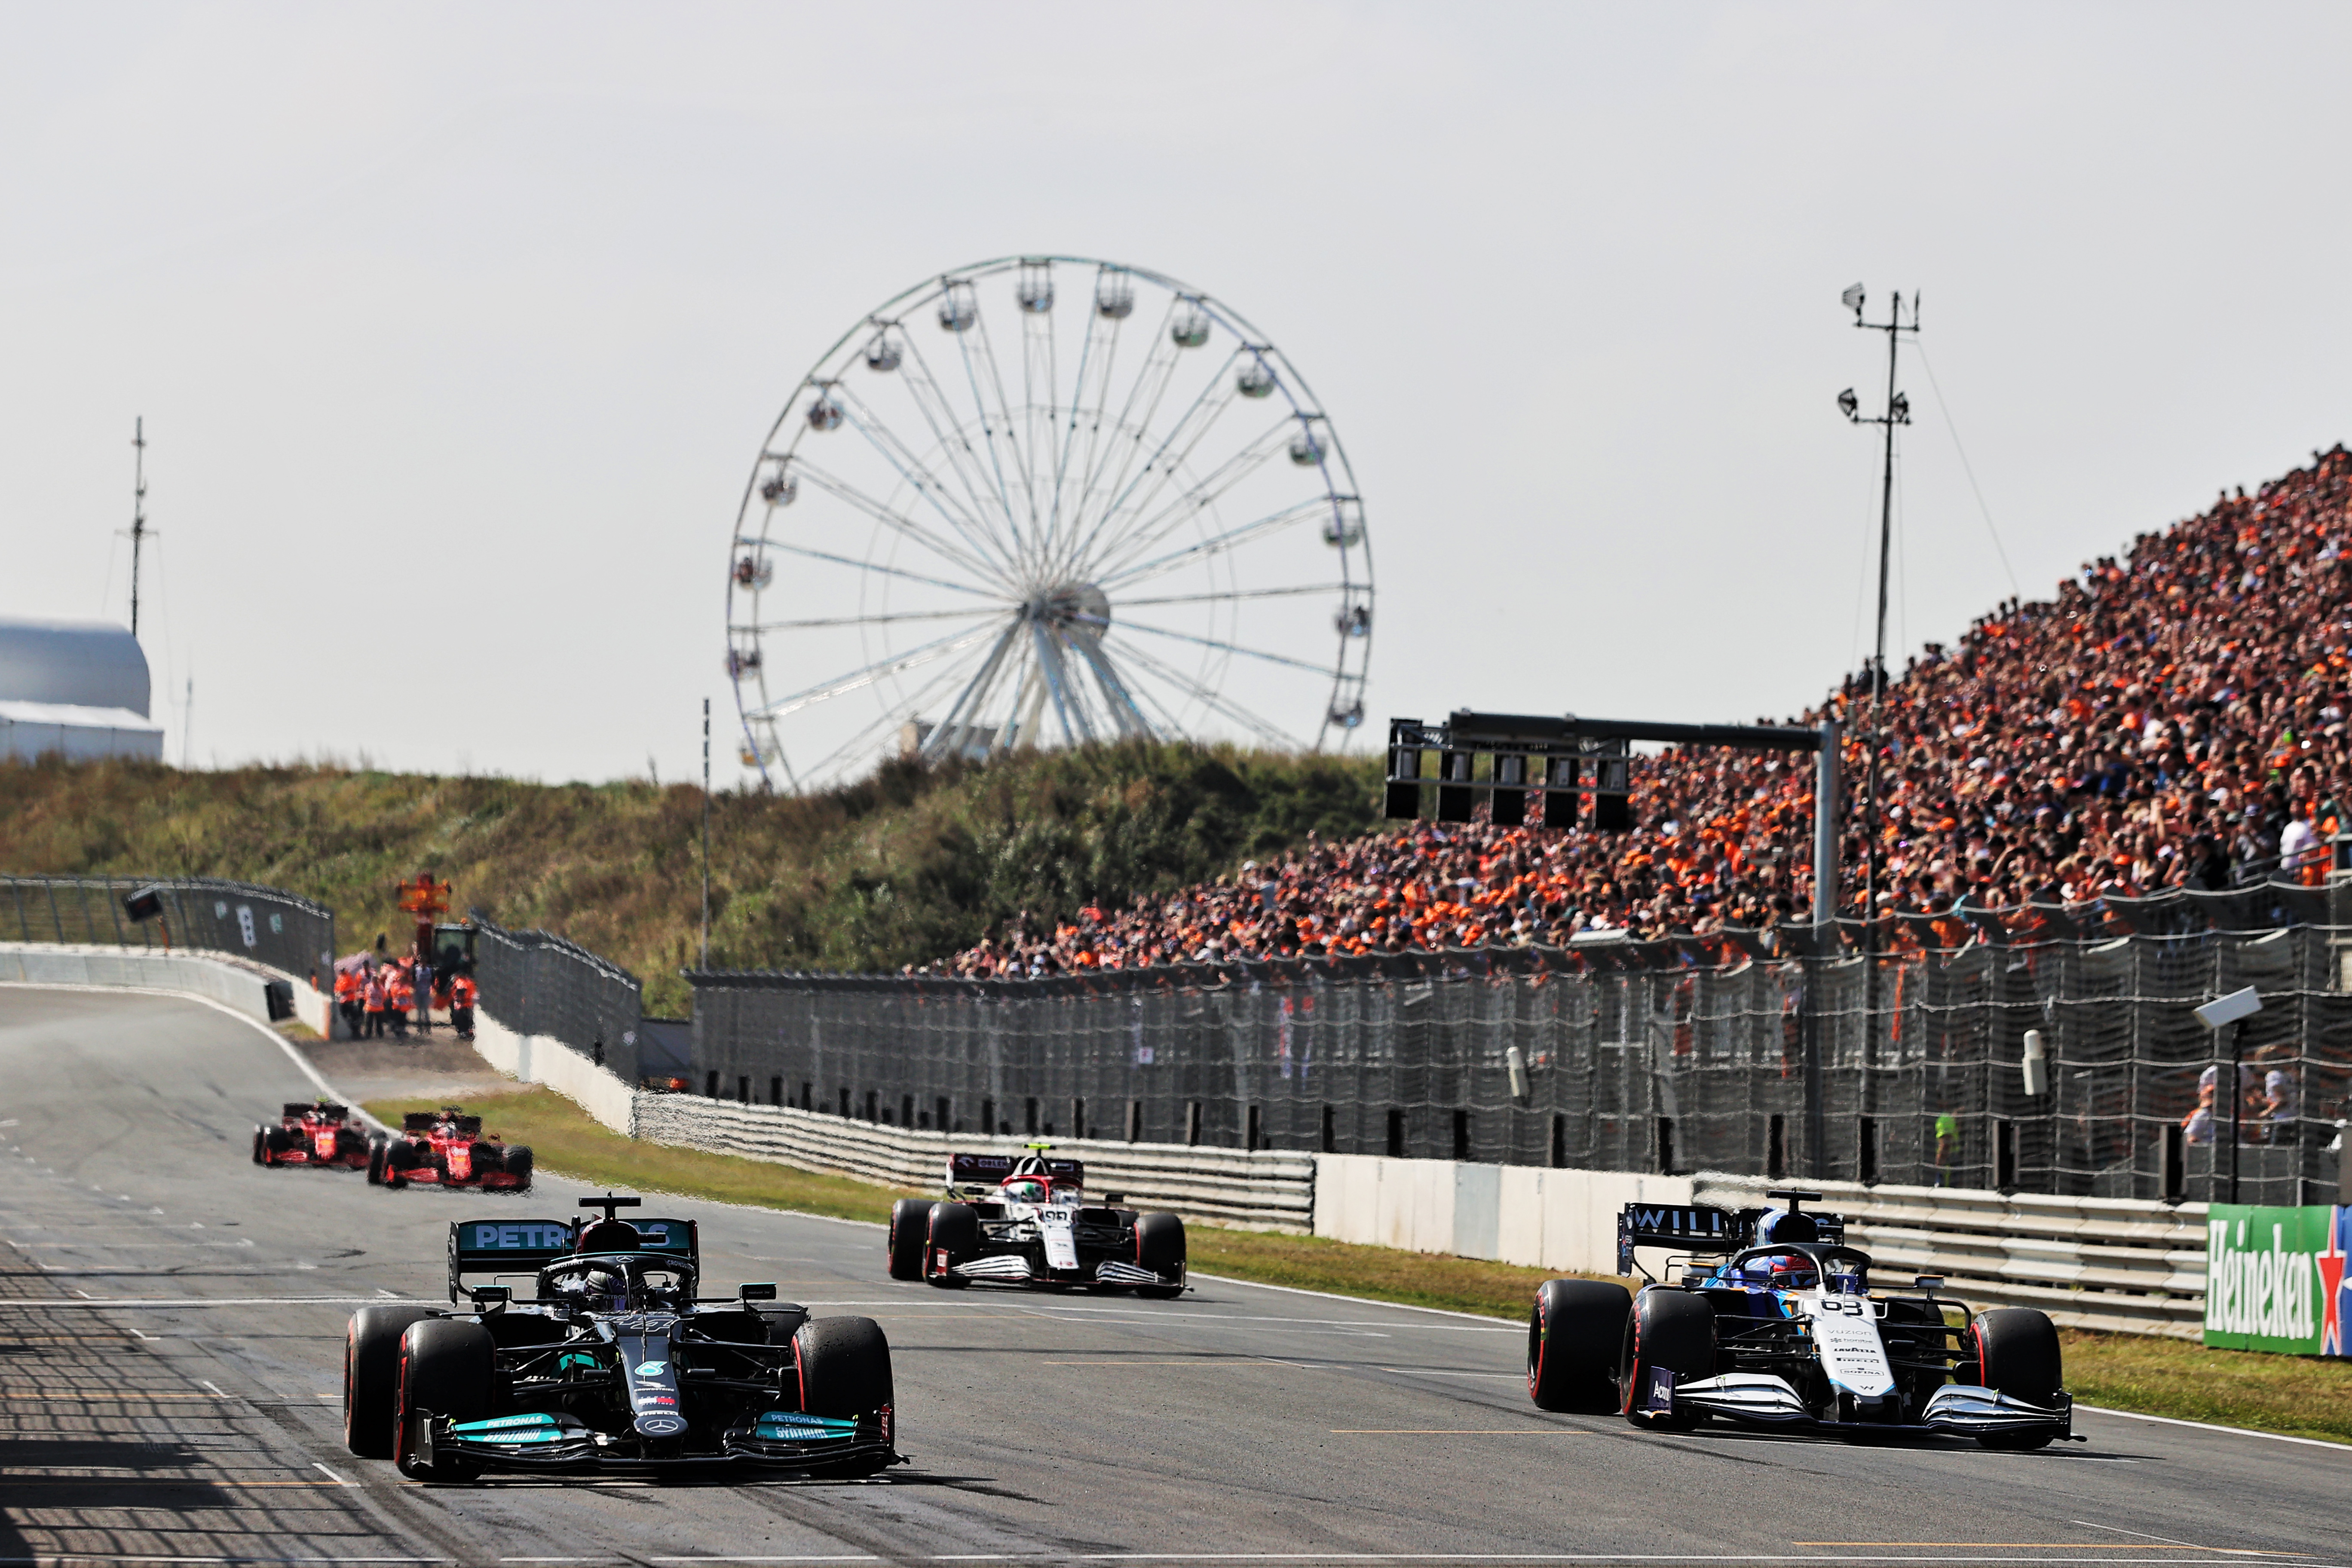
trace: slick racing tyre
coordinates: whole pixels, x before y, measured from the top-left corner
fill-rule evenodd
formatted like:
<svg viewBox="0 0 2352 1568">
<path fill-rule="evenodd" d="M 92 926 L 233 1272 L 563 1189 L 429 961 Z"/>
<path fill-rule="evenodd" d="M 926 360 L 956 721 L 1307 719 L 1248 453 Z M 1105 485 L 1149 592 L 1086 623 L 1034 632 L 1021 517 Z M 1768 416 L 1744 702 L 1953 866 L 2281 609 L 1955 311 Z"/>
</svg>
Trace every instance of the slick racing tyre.
<svg viewBox="0 0 2352 1568">
<path fill-rule="evenodd" d="M 1620 1411 L 1636 1426 L 1661 1425 L 1685 1430 L 1697 1424 L 1696 1415 L 1677 1413 L 1661 1416 L 1645 1409 L 1657 1372 L 1670 1372 L 1676 1384 L 1714 1375 L 1717 1346 L 1714 1308 L 1705 1298 L 1678 1289 L 1653 1286 L 1633 1300 L 1622 1341 L 1618 1387 Z"/>
<path fill-rule="evenodd" d="M 383 1167 L 383 1185 L 398 1191 L 406 1185 L 406 1173 L 417 1167 L 422 1162 L 415 1145 L 403 1138 L 388 1142 L 384 1153 Z"/>
<path fill-rule="evenodd" d="M 442 1457 L 427 1467 L 418 1449 L 421 1423 L 426 1415 L 463 1422 L 483 1419 L 488 1415 L 488 1392 L 494 1367 L 494 1344 L 489 1331 L 480 1324 L 432 1317 L 409 1325 L 399 1342 L 393 1456 L 401 1472 L 414 1479 L 448 1481 L 470 1479 L 476 1468 L 459 1459 Z"/>
<path fill-rule="evenodd" d="M 502 1167 L 506 1173 L 514 1179 L 513 1191 L 520 1192 L 529 1191 L 534 1167 L 533 1151 L 528 1146 L 509 1146 L 504 1152 Z"/>
<path fill-rule="evenodd" d="M 1528 1381 L 1530 1398 L 1538 1407 L 1550 1411 L 1603 1412 L 1615 1407 L 1612 1380 L 1633 1304 L 1626 1288 L 1612 1282 L 1556 1279 L 1539 1286 L 1530 1315 L 1528 1348 Z"/>
<path fill-rule="evenodd" d="M 2033 1309 L 2005 1308 L 1988 1310 L 1977 1316 L 1972 1330 L 1983 1385 L 2035 1405 L 2049 1406 L 2062 1387 L 2062 1352 L 2053 1322 L 2044 1313 Z M 2026 1452 L 2049 1446 L 2057 1435 L 2053 1428 L 1980 1434 L 1977 1440 L 1987 1448 Z"/>
<path fill-rule="evenodd" d="M 343 1384 L 344 1434 L 347 1448 L 356 1457 L 378 1459 L 392 1458 L 394 1448 L 400 1340 L 409 1326 L 429 1316 L 433 1309 L 419 1303 L 364 1307 L 352 1316 L 347 1329 Z"/>
<path fill-rule="evenodd" d="M 254 1131 L 252 1144 L 252 1160 L 255 1164 L 267 1166 L 269 1163 L 267 1148 L 267 1128 L 257 1124 Z"/>
<path fill-rule="evenodd" d="M 921 1199 L 900 1199 L 893 1205 L 887 1235 L 887 1258 L 888 1277 L 898 1280 L 913 1280 L 922 1278 L 925 1246 L 929 1222 L 929 1205 Z"/>
<path fill-rule="evenodd" d="M 383 1185 L 386 1179 L 386 1159 L 387 1141 L 380 1135 L 369 1140 L 366 1167 L 366 1181 L 373 1185 Z"/>
<path fill-rule="evenodd" d="M 805 1322 L 793 1336 L 793 1344 L 803 1412 L 815 1416 L 853 1417 L 890 1411 L 896 1401 L 888 1347 L 882 1331 L 872 1320 L 861 1317 L 832 1317 Z M 864 1473 L 880 1470 L 888 1463 L 887 1456 L 877 1456 Z M 884 1414 L 884 1434 L 888 1436 L 893 1415 Z"/>
<path fill-rule="evenodd" d="M 280 1156 L 294 1146 L 294 1137 L 282 1126 L 266 1127 L 262 1129 L 264 1153 L 263 1164 L 275 1165 Z"/>
<path fill-rule="evenodd" d="M 978 1254 L 980 1234 L 976 1213 L 968 1204 L 944 1202 L 932 1205 L 928 1212 L 922 1276 L 934 1287 L 961 1289 L 969 1282 L 951 1271 L 954 1264 L 969 1261 Z"/>
<path fill-rule="evenodd" d="M 1185 1230 L 1180 1215 L 1165 1213 L 1151 1213 L 1139 1215 L 1135 1229 L 1136 1263 L 1175 1283 L 1136 1286 L 1137 1295 L 1149 1299 L 1172 1299 L 1182 1294 L 1187 1258 Z"/>
</svg>

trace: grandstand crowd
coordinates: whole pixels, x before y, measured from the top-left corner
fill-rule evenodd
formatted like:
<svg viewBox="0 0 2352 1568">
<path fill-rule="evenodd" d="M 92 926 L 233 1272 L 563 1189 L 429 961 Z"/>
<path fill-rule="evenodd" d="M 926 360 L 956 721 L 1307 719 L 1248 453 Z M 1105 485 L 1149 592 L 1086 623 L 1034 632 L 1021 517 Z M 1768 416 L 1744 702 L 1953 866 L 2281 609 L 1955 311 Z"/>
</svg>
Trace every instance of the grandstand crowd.
<svg viewBox="0 0 2352 1568">
<path fill-rule="evenodd" d="M 1790 724 L 1846 724 L 1843 913 L 1861 916 L 1867 855 L 1861 795 L 1874 731 L 1878 736 L 1880 850 L 1874 912 L 1926 914 L 1937 932 L 1959 933 L 1957 905 L 1991 912 L 2181 888 L 2219 889 L 2277 876 L 2316 880 L 2352 785 L 2345 716 L 2352 707 L 2352 456 L 2340 445 L 2250 497 L 2241 489 L 2199 517 L 2137 538 L 2126 555 L 2090 562 L 2048 602 L 2005 601 L 1951 648 L 1932 643 L 1888 684 L 1875 716 L 1866 670 Z M 1305 850 L 1123 910 L 1091 907 L 1050 928 L 1020 916 L 978 945 L 923 971 L 972 976 L 1052 973 L 1185 962 L 1566 942 L 1580 932 L 1622 931 L 1642 939 L 1811 918 L 1811 757 L 1677 748 L 1635 768 L 1631 833 L 1425 822 Z"/>
</svg>

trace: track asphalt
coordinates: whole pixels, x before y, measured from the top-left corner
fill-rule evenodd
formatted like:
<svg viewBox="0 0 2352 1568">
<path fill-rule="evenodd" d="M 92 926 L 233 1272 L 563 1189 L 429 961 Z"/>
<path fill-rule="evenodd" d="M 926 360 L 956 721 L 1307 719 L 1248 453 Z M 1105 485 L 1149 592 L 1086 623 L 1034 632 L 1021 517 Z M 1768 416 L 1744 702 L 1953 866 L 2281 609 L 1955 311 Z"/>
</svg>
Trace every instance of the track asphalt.
<svg viewBox="0 0 2352 1568">
<path fill-rule="evenodd" d="M 315 1089 L 267 1032 L 220 1009 L 162 996 L 0 988 L 0 1562 L 679 1563 L 2352 1563 L 2352 1452 L 2085 1413 L 2086 1443 L 2013 1456 L 1954 1439 L 1888 1447 L 1720 1431 L 1658 1437 L 1612 1418 L 1545 1415 L 1524 1394 L 1522 1331 L 1510 1325 L 1213 1280 L 1173 1303 L 897 1284 L 885 1277 L 879 1228 L 677 1199 L 649 1207 L 700 1219 L 710 1289 L 765 1279 L 817 1311 L 872 1315 L 892 1342 L 905 1467 L 862 1483 L 498 1481 L 467 1489 L 419 1485 L 342 1448 L 339 1394 L 343 1321 L 355 1303 L 391 1297 L 439 1299 L 449 1220 L 570 1212 L 575 1184 L 548 1178 L 527 1198 L 372 1190 L 357 1173 L 257 1169 L 247 1157 L 254 1122 Z"/>
</svg>

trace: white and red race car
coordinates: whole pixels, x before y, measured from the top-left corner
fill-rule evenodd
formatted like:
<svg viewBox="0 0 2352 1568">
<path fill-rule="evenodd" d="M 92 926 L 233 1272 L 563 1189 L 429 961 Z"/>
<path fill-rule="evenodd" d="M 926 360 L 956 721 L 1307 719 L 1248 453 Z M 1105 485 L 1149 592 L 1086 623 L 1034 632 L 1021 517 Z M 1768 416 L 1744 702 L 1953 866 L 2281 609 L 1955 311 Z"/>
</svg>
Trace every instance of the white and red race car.
<svg viewBox="0 0 2352 1568">
<path fill-rule="evenodd" d="M 893 1208 L 887 1250 L 889 1274 L 897 1279 L 924 1279 L 940 1288 L 961 1288 L 972 1281 L 1120 1290 L 1155 1299 L 1173 1299 L 1185 1289 L 1186 1242 L 1181 1217 L 1171 1213 L 1142 1213 L 1120 1205 L 1118 1194 L 1097 1205 L 1084 1199 L 1084 1165 L 1076 1160 L 1046 1158 L 1043 1142 L 1025 1154 L 952 1154 L 948 1163 L 946 1201 L 900 1200 Z"/>
</svg>

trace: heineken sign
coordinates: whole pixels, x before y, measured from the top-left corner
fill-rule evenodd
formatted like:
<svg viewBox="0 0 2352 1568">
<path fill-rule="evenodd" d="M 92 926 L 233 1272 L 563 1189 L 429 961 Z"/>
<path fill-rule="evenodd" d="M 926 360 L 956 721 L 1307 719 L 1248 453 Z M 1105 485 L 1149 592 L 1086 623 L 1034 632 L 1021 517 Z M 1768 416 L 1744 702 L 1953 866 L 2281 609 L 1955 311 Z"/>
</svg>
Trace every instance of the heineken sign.
<svg viewBox="0 0 2352 1568">
<path fill-rule="evenodd" d="M 2347 1252 L 2352 1249 L 2352 1209 L 2323 1206 L 2278 1207 L 2214 1205 L 2209 1209 L 2206 1305 L 2203 1339 L 2206 1345 L 2296 1354 L 2346 1355 L 2344 1321 L 2352 1312 L 2346 1279 Z"/>
</svg>

